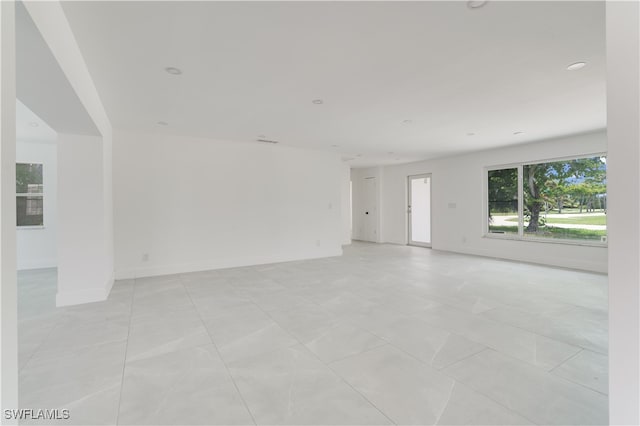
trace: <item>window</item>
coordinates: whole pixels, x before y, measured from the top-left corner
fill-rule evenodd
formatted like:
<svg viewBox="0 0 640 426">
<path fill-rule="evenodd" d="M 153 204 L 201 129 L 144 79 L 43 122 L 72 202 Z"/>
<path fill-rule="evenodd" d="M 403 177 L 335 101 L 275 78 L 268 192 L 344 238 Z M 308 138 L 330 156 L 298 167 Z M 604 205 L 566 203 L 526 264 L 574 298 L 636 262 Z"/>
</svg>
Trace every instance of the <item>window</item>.
<svg viewBox="0 0 640 426">
<path fill-rule="evenodd" d="M 488 228 L 490 233 L 499 233 L 518 234 L 518 213 L 519 209 L 518 198 L 518 168 L 507 168 L 509 169 L 488 170 L 488 213 L 489 223 Z M 506 222 L 516 217 L 516 223 L 510 222 Z"/>
<path fill-rule="evenodd" d="M 606 225 L 606 155 L 557 161 L 523 164 L 506 168 L 487 170 L 487 196 L 488 218 L 487 230 L 489 235 L 504 235 L 524 239 L 605 242 L 607 234 Z"/>
<path fill-rule="evenodd" d="M 36 226 L 43 226 L 43 168 L 42 164 L 28 163 L 18 163 L 16 166 L 16 190 L 17 222 L 17 227 Z"/>
</svg>

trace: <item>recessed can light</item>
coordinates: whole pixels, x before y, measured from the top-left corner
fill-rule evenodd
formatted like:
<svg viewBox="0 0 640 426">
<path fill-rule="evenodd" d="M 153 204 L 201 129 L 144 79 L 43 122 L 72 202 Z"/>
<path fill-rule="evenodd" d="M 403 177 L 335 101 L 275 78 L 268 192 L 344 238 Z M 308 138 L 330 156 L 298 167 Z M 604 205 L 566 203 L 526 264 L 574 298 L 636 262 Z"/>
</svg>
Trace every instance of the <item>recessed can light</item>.
<svg viewBox="0 0 640 426">
<path fill-rule="evenodd" d="M 163 121 L 158 121 L 157 124 L 163 126 L 167 126 L 168 124 L 167 122 Z"/>
<path fill-rule="evenodd" d="M 30 122 L 29 121 L 28 126 L 34 128 L 39 127 L 39 123 L 35 122 Z"/>
<path fill-rule="evenodd" d="M 318 105 L 323 104 L 323 100 L 321 99 L 315 99 L 311 101 L 313 102 L 311 103 Z"/>
<path fill-rule="evenodd" d="M 168 73 L 174 75 L 180 75 L 182 74 L 182 70 L 178 69 L 180 68 L 172 67 L 166 67 L 165 70 Z"/>
<path fill-rule="evenodd" d="M 471 9 L 476 9 L 480 8 L 484 6 L 489 2 L 487 1 L 467 1 L 467 7 Z"/>
<path fill-rule="evenodd" d="M 570 71 L 573 71 L 581 69 L 586 66 L 586 63 L 584 62 L 577 62 L 570 64 L 566 69 Z"/>
</svg>

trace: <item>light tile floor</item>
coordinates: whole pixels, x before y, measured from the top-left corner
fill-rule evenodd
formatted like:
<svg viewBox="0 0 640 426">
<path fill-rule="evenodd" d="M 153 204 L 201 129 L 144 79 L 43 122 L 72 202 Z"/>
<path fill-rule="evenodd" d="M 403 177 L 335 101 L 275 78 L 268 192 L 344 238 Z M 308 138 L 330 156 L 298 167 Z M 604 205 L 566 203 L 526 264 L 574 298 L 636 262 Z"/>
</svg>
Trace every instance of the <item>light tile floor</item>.
<svg viewBox="0 0 640 426">
<path fill-rule="evenodd" d="M 55 269 L 28 271 L 19 273 L 20 402 L 23 408 L 69 408 L 73 424 L 606 424 L 608 415 L 607 378 L 607 278 L 600 275 L 401 246 L 353 243 L 342 257 L 212 271 L 116 282 L 107 302 L 55 309 Z"/>
</svg>

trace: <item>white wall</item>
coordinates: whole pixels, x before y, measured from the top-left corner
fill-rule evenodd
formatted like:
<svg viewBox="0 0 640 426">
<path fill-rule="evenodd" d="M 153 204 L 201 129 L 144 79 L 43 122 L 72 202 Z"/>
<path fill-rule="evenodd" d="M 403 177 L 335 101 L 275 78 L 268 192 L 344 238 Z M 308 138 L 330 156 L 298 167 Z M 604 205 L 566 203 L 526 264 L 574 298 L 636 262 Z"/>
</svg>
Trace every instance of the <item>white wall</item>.
<svg viewBox="0 0 640 426">
<path fill-rule="evenodd" d="M 640 224 L 640 126 L 640 5 L 636 2 L 607 2 L 606 16 L 607 22 L 607 107 L 609 147 L 608 168 L 609 270 L 609 376 L 610 425 L 640 425 Z"/>
<path fill-rule="evenodd" d="M 341 182 L 342 164 L 337 154 L 290 148 L 285 146 L 253 143 L 237 143 L 173 136 L 116 133 L 114 139 L 114 188 L 116 243 L 116 278 L 127 278 L 340 255 L 342 239 L 341 226 Z"/>
<path fill-rule="evenodd" d="M 351 243 L 351 176 L 351 171 L 348 163 L 343 163 L 341 167 L 341 204 L 342 226 L 342 244 L 347 245 Z"/>
<path fill-rule="evenodd" d="M 22 228 L 17 228 L 17 266 L 18 270 L 53 267 L 57 266 L 57 242 L 56 238 L 57 218 L 57 150 L 55 142 L 33 141 L 17 141 L 16 148 L 16 163 L 43 163 L 44 205 L 44 227 Z"/>
<path fill-rule="evenodd" d="M 103 300 L 108 296 L 112 283 L 113 274 L 104 260 L 108 255 L 104 243 L 103 213 L 104 209 L 103 176 L 103 143 L 101 137 L 78 135 L 58 134 L 58 171 L 58 232 L 57 236 L 58 246 L 58 290 L 56 302 L 59 306 Z"/>
<path fill-rule="evenodd" d="M 550 159 L 569 156 L 605 152 L 607 148 L 606 135 L 603 131 L 512 147 L 485 151 L 458 156 L 394 166 L 383 167 L 381 173 L 381 216 L 380 229 L 381 241 L 402 244 L 407 244 L 407 176 L 424 173 L 432 173 L 433 182 L 432 193 L 432 242 L 435 249 L 524 261 L 603 272 L 607 271 L 607 248 L 524 241 L 510 241 L 483 237 L 484 222 L 484 167 L 511 163 Z M 356 176 L 373 173 L 375 169 L 354 169 L 351 175 Z"/>
</svg>

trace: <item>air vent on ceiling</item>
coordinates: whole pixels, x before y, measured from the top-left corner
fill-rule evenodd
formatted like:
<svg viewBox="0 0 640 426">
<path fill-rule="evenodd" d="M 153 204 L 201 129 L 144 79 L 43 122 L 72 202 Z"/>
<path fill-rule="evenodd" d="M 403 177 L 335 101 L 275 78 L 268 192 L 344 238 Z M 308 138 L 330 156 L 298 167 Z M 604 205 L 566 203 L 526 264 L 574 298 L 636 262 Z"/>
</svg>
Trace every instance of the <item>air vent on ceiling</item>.
<svg viewBox="0 0 640 426">
<path fill-rule="evenodd" d="M 259 138 L 255 140 L 257 141 L 257 142 L 273 144 L 277 144 L 279 143 L 278 141 L 261 138 Z"/>
</svg>

